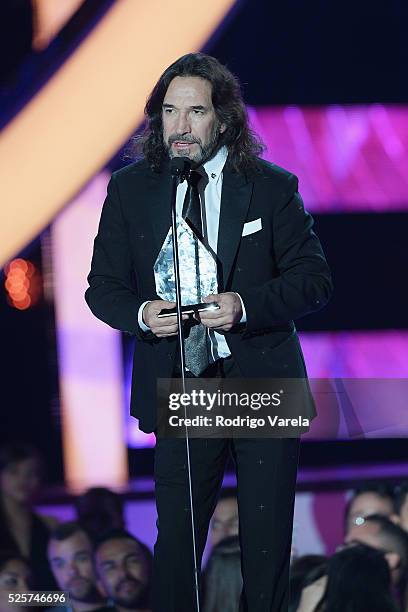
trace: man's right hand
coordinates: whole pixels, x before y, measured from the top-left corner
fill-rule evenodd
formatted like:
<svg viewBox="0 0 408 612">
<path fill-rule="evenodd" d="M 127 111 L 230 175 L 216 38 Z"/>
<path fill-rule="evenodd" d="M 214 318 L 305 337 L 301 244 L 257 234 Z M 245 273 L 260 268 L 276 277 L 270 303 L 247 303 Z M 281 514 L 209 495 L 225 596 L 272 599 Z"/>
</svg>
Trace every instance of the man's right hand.
<svg viewBox="0 0 408 612">
<path fill-rule="evenodd" d="M 176 315 L 167 317 L 159 318 L 157 316 L 162 309 L 169 309 L 175 307 L 177 303 L 163 300 L 153 300 L 145 305 L 142 314 L 142 318 L 145 325 L 149 327 L 153 334 L 160 338 L 172 336 L 176 335 L 178 330 L 177 319 Z M 188 315 L 184 314 L 182 318 L 184 320 L 188 319 Z"/>
</svg>

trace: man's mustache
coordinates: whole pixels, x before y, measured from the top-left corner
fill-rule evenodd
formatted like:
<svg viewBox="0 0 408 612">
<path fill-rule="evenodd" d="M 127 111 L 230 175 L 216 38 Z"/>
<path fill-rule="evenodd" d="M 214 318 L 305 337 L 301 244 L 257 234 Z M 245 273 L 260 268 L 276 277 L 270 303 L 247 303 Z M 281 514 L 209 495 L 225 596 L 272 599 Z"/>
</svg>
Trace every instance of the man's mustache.
<svg viewBox="0 0 408 612">
<path fill-rule="evenodd" d="M 78 584 L 83 584 L 92 585 L 92 582 L 88 579 L 85 578 L 81 576 L 79 576 L 69 580 L 66 585 L 67 588 L 69 589 L 73 587 L 73 585 Z"/>
<path fill-rule="evenodd" d="M 168 140 L 169 145 L 173 144 L 173 143 L 178 141 L 181 142 L 186 142 L 194 144 L 198 144 L 201 145 L 201 141 L 193 137 L 186 137 L 185 135 L 177 134 L 176 135 L 170 136 Z"/>
<path fill-rule="evenodd" d="M 139 580 L 135 578 L 126 577 L 121 580 L 116 586 L 116 592 L 119 592 L 122 586 L 127 583 L 131 583 L 137 587 L 139 587 L 143 586 L 142 582 Z"/>
</svg>

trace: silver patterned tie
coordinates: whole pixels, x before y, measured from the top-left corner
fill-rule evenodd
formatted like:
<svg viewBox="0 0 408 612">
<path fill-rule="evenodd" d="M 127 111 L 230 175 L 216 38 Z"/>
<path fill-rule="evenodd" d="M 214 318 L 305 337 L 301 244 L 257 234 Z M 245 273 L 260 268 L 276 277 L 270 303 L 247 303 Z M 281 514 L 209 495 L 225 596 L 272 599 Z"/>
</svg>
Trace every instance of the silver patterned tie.
<svg viewBox="0 0 408 612">
<path fill-rule="evenodd" d="M 199 241 L 203 236 L 203 230 L 201 206 L 198 188 L 198 184 L 202 177 L 200 173 L 195 171 L 191 171 L 187 179 L 188 185 L 184 201 L 182 216 L 183 216 L 193 232 L 194 238 L 192 251 L 190 255 L 194 260 L 196 287 L 198 300 L 200 303 L 202 299 L 201 291 L 199 257 Z M 191 373 L 198 376 L 207 368 L 210 362 L 208 351 L 208 337 L 207 328 L 202 324 L 192 318 L 188 320 L 185 329 L 185 358 L 186 366 Z"/>
</svg>

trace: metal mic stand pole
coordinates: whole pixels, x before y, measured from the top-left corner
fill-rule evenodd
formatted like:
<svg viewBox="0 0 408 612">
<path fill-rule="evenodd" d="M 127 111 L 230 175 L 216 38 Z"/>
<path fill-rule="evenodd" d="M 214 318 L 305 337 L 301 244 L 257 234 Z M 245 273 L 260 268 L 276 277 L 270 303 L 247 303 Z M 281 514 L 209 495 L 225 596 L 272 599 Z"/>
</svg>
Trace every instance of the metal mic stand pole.
<svg viewBox="0 0 408 612">
<path fill-rule="evenodd" d="M 185 358 L 184 335 L 181 305 L 180 270 L 179 265 L 177 232 L 176 211 L 176 194 L 178 185 L 185 180 L 186 176 L 182 171 L 172 177 L 171 221 L 172 233 L 173 259 L 175 282 L 176 304 L 178 331 L 178 340 L 180 356 L 180 362 L 182 386 L 183 393 L 186 393 L 185 384 Z M 199 577 L 196 547 L 195 524 L 192 485 L 189 441 L 187 425 L 185 426 L 188 481 L 191 523 L 194 564 L 194 580 L 197 612 L 200 612 L 199 589 Z M 187 419 L 187 407 L 184 405 L 184 415 Z"/>
</svg>

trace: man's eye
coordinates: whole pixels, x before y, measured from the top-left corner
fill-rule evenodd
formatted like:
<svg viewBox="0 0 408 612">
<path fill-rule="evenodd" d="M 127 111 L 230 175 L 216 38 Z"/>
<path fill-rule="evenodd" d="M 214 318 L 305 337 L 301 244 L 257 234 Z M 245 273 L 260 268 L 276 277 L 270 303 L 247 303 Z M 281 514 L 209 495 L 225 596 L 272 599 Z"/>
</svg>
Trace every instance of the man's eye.
<svg viewBox="0 0 408 612">
<path fill-rule="evenodd" d="M 203 115 L 203 111 L 202 110 L 194 109 L 194 114 L 199 115 Z"/>
<path fill-rule="evenodd" d="M 11 588 L 16 587 L 18 582 L 17 583 L 17 579 L 12 577 L 10 577 L 5 580 L 4 585 Z"/>
<path fill-rule="evenodd" d="M 63 568 L 64 564 L 65 563 L 61 560 L 56 560 L 51 563 L 51 564 L 53 568 L 57 570 Z"/>
</svg>

